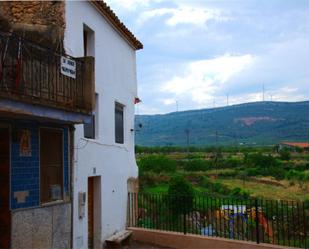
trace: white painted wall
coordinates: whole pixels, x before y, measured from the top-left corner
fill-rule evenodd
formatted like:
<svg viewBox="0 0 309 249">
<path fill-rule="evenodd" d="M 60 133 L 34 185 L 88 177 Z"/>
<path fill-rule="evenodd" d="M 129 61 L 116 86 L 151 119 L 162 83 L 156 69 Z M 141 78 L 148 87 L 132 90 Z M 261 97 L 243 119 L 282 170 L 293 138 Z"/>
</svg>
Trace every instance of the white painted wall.
<svg viewBox="0 0 309 249">
<path fill-rule="evenodd" d="M 101 227 L 100 238 L 102 242 L 110 235 L 125 228 L 126 220 L 127 192 L 127 178 L 139 176 L 135 160 L 134 149 L 134 133 L 130 131 L 134 126 L 134 99 L 137 95 L 136 64 L 135 51 L 113 28 L 88 1 L 66 1 L 66 17 L 65 47 L 66 51 L 70 56 L 79 57 L 84 56 L 83 45 L 83 24 L 85 24 L 95 32 L 95 73 L 96 91 L 99 95 L 99 121 L 98 138 L 95 140 L 83 139 L 83 125 L 76 126 L 75 137 L 75 159 L 73 173 L 74 177 L 73 212 L 73 248 L 87 248 L 87 206 L 84 219 L 78 219 L 78 191 L 87 192 L 87 177 L 92 176 L 101 176 L 101 218 L 100 222 Z M 125 123 L 125 141 L 124 145 L 115 143 L 114 106 L 116 101 L 125 105 L 124 119 Z M 96 174 L 93 174 L 93 168 L 96 168 Z"/>
</svg>

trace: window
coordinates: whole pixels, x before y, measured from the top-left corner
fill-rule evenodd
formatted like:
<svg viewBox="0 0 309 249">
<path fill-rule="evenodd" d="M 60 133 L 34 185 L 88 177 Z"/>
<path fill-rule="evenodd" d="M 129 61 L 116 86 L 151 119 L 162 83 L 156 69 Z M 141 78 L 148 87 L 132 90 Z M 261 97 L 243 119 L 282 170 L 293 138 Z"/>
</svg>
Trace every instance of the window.
<svg viewBox="0 0 309 249">
<path fill-rule="evenodd" d="M 98 120 L 99 122 L 98 115 L 98 110 L 99 106 L 98 99 L 98 94 L 96 94 L 95 99 L 95 109 L 93 112 L 90 122 L 84 124 L 84 137 L 90 139 L 94 139 L 98 138 Z M 95 55 L 95 32 L 85 24 L 83 26 L 83 38 L 84 52 L 84 56 L 90 56 L 94 57 Z"/>
<path fill-rule="evenodd" d="M 94 41 L 95 34 L 93 30 L 88 27 L 88 26 L 84 24 L 83 31 L 83 38 L 84 52 L 84 56 L 95 56 L 95 39 Z"/>
<path fill-rule="evenodd" d="M 41 203 L 44 203 L 63 199 L 63 130 L 59 129 L 55 129 L 41 128 L 40 131 L 40 195 Z"/>
<path fill-rule="evenodd" d="M 123 144 L 124 142 L 124 106 L 121 104 L 116 102 L 115 105 L 115 142 L 118 143 Z"/>
<path fill-rule="evenodd" d="M 95 97 L 95 109 L 92 115 L 92 117 L 90 123 L 84 123 L 84 137 L 90 139 L 94 139 L 98 138 L 99 134 L 99 96 L 96 92 Z"/>
</svg>

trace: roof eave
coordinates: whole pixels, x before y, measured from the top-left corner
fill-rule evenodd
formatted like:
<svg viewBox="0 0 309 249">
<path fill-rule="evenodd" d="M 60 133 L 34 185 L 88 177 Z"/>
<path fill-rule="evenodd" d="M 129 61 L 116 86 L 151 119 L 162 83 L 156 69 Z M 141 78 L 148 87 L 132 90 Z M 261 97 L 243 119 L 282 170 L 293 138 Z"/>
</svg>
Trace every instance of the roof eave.
<svg viewBox="0 0 309 249">
<path fill-rule="evenodd" d="M 97 1 L 93 1 L 89 0 L 89 1 L 100 13 L 113 27 L 135 50 L 143 49 L 143 45 L 133 34 L 119 19 L 106 3 L 101 0 Z"/>
</svg>

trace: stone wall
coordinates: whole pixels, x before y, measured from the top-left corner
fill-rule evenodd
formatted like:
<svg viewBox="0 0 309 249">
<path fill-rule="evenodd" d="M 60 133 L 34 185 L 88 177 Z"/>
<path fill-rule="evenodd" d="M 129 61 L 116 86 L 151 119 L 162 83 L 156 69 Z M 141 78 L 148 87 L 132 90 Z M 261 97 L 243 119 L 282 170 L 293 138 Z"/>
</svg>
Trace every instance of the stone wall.
<svg viewBox="0 0 309 249">
<path fill-rule="evenodd" d="M 29 39 L 42 44 L 51 46 L 57 49 L 62 48 L 65 28 L 65 1 L 0 1 L 0 29 L 6 31 L 13 31 L 19 33 Z"/>
<path fill-rule="evenodd" d="M 42 208 L 28 209 L 24 210 L 12 211 L 12 249 L 39 249 L 44 248 L 67 249 L 71 249 L 71 204 L 68 203 L 62 204 L 50 206 Z"/>
</svg>

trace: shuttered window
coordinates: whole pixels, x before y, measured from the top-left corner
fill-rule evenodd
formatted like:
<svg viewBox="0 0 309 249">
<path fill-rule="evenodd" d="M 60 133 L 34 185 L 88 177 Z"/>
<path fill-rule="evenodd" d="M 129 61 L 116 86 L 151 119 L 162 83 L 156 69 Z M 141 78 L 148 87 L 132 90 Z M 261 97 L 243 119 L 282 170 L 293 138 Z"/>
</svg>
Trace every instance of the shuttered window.
<svg viewBox="0 0 309 249">
<path fill-rule="evenodd" d="M 118 143 L 123 144 L 124 142 L 124 106 L 121 104 L 116 102 L 115 105 L 115 142 Z"/>
</svg>

